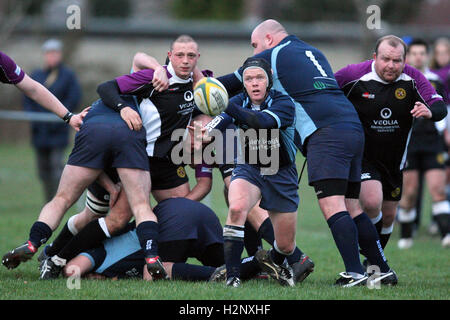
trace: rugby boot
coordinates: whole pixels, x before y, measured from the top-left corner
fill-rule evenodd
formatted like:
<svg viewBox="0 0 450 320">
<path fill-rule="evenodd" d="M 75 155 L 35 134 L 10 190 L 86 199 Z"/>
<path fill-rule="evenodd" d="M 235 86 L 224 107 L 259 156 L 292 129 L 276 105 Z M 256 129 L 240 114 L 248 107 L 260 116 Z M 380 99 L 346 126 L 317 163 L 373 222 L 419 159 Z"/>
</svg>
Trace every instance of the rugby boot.
<svg viewBox="0 0 450 320">
<path fill-rule="evenodd" d="M 293 271 L 294 275 L 294 279 L 296 283 L 300 283 L 314 271 L 314 263 L 307 255 L 303 254 L 302 254 L 299 261 L 290 265 Z"/>
<path fill-rule="evenodd" d="M 215 270 L 210 277 L 209 282 L 221 282 L 226 281 L 226 265 L 222 265 L 222 266 L 216 268 Z"/>
<path fill-rule="evenodd" d="M 9 269 L 13 269 L 17 267 L 21 262 L 25 262 L 31 259 L 38 249 L 29 241 L 20 246 L 10 251 L 4 255 L 2 259 L 2 263 L 5 267 Z"/>
<path fill-rule="evenodd" d="M 55 264 L 56 263 L 52 261 L 51 257 L 47 258 L 41 262 L 40 267 L 40 275 L 39 279 L 44 280 L 54 279 L 58 278 L 60 274 L 64 267 L 65 266 L 59 266 Z"/>
<path fill-rule="evenodd" d="M 152 256 L 145 259 L 146 263 L 147 269 L 153 280 L 165 280 L 169 279 L 169 278 L 160 259 L 159 260 L 159 256 Z"/>
<path fill-rule="evenodd" d="M 346 272 L 341 272 L 340 274 L 340 278 L 337 279 L 335 283 L 336 286 L 346 287 L 361 286 L 366 285 L 368 279 L 368 275 L 366 274 L 362 275 L 360 274 L 356 275 L 352 275 Z"/>
<path fill-rule="evenodd" d="M 227 286 L 237 288 L 241 286 L 241 280 L 237 277 L 232 277 L 228 279 L 227 278 L 226 285 Z"/>
<path fill-rule="evenodd" d="M 292 268 L 287 264 L 286 259 L 282 265 L 277 264 L 272 260 L 270 250 L 268 251 L 261 249 L 256 252 L 255 256 L 262 270 L 268 273 L 271 277 L 279 282 L 283 286 L 295 286 L 294 274 Z"/>
</svg>

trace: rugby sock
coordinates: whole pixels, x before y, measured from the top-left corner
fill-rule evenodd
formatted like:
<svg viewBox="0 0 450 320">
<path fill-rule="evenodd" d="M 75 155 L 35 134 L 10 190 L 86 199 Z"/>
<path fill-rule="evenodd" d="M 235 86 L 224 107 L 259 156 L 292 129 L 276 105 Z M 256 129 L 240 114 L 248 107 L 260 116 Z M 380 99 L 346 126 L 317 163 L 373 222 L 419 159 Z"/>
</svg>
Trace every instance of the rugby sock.
<svg viewBox="0 0 450 320">
<path fill-rule="evenodd" d="M 369 261 L 371 265 L 377 265 L 382 273 L 388 272 L 390 268 L 387 264 L 381 244 L 379 239 L 378 234 L 374 226 L 369 218 L 366 213 L 363 213 L 354 218 L 353 219 L 358 231 L 358 235 L 359 245 L 362 250 Z"/>
<path fill-rule="evenodd" d="M 392 225 L 388 227 L 383 227 L 381 231 L 380 238 L 380 242 L 383 249 L 384 250 L 388 242 L 393 230 L 394 224 L 393 222 Z"/>
<path fill-rule="evenodd" d="M 446 236 L 450 231 L 450 205 L 449 201 L 445 200 L 444 201 L 434 202 L 432 205 L 432 211 L 433 217 L 435 220 L 438 226 L 442 238 Z"/>
<path fill-rule="evenodd" d="M 272 246 L 275 240 L 274 232 L 272 223 L 270 219 L 271 218 L 267 218 L 261 225 L 257 233 L 259 237 L 263 239 L 266 241 Z"/>
<path fill-rule="evenodd" d="M 158 231 L 159 227 L 157 222 L 151 221 L 143 221 L 137 225 L 136 231 L 141 247 L 144 252 L 144 256 L 147 258 L 149 257 L 153 257 L 158 255 L 158 244 L 157 246 Z"/>
<path fill-rule="evenodd" d="M 382 212 L 380 211 L 377 217 L 371 219 L 371 221 L 375 227 L 379 235 L 381 233 L 382 225 Z"/>
<path fill-rule="evenodd" d="M 273 226 L 271 221 L 268 217 L 261 225 L 258 231 L 258 235 L 265 240 L 270 244 L 273 245 L 273 244 L 275 240 Z M 287 259 L 288 259 L 288 263 L 291 264 L 295 263 L 299 261 L 301 256 L 304 253 L 297 247 L 296 247 L 293 254 L 288 256 Z M 249 255 L 251 255 L 250 252 Z"/>
<path fill-rule="evenodd" d="M 44 222 L 36 221 L 32 226 L 30 230 L 29 239 L 29 240 L 33 245 L 36 248 L 38 248 L 43 244 L 48 241 L 52 234 L 52 229 L 46 224 Z"/>
<path fill-rule="evenodd" d="M 343 211 L 335 214 L 328 219 L 327 222 L 331 231 L 337 247 L 344 262 L 346 272 L 352 272 L 360 274 L 366 274 L 359 259 L 358 238 L 358 230 L 353 220 L 347 211 Z"/>
<path fill-rule="evenodd" d="M 216 268 L 209 266 L 205 266 L 195 265 L 183 263 L 174 263 L 172 267 L 172 280 L 199 281 L 208 281 L 211 276 Z"/>
<path fill-rule="evenodd" d="M 253 256 L 249 257 L 248 257 L 241 260 L 241 267 L 240 272 L 242 281 L 243 280 L 247 280 L 255 277 L 261 270 L 261 269 L 258 262 Z"/>
<path fill-rule="evenodd" d="M 397 219 L 401 226 L 401 238 L 412 238 L 413 234 L 414 224 L 416 219 L 416 215 L 417 209 L 413 208 L 409 210 L 407 210 L 401 207 L 399 207 L 397 213 Z M 381 234 L 380 237 L 381 239 Z"/>
<path fill-rule="evenodd" d="M 280 250 L 277 245 L 276 241 L 274 241 L 273 248 L 274 249 L 270 250 L 271 257 L 273 262 L 279 265 L 283 264 L 284 260 L 290 256 L 295 250 L 295 249 L 291 252 L 290 253 L 286 253 Z"/>
<path fill-rule="evenodd" d="M 244 235 L 245 233 L 244 242 L 244 246 L 249 256 L 253 256 L 256 252 L 258 249 L 262 248 L 262 243 L 261 239 L 258 235 L 258 234 L 253 227 L 248 221 L 246 221 L 244 227 Z"/>
<path fill-rule="evenodd" d="M 227 272 L 227 278 L 236 277 L 240 278 L 240 272 L 241 256 L 243 251 L 244 245 L 244 226 L 225 225 L 223 229 L 224 245 L 224 255 Z"/>
<path fill-rule="evenodd" d="M 78 232 L 73 225 L 74 219 L 76 215 L 70 218 L 56 238 L 52 243 L 50 247 L 49 245 L 46 250 L 46 255 L 51 256 L 56 255 L 59 251 L 63 249 L 66 244 L 69 243 L 73 236 L 77 234 Z"/>
<path fill-rule="evenodd" d="M 103 243 L 101 242 L 107 238 L 104 232 L 100 225 L 99 219 L 90 222 L 76 235 L 58 252 L 56 253 L 59 257 L 68 261 L 76 256 L 83 251 L 98 247 Z"/>
</svg>

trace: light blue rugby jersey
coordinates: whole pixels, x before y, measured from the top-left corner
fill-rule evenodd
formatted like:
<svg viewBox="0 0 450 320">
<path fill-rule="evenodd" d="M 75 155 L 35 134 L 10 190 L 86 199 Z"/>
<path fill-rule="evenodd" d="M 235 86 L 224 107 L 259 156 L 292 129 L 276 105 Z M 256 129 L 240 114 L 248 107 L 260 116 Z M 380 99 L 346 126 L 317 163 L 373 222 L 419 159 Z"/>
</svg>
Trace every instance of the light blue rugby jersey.
<svg viewBox="0 0 450 320">
<path fill-rule="evenodd" d="M 273 89 L 289 96 L 295 105 L 296 122 L 295 126 L 296 136 L 296 144 L 302 151 L 302 146 L 306 139 L 319 128 L 338 123 L 360 123 L 358 116 L 352 104 L 345 96 L 338 85 L 331 67 L 326 58 L 321 51 L 300 40 L 296 36 L 290 35 L 285 38 L 275 47 L 264 51 L 254 56 L 265 59 L 270 62 L 273 72 Z M 242 82 L 242 70 L 240 67 L 234 74 L 235 79 Z M 231 80 L 228 74 L 227 81 Z"/>
</svg>

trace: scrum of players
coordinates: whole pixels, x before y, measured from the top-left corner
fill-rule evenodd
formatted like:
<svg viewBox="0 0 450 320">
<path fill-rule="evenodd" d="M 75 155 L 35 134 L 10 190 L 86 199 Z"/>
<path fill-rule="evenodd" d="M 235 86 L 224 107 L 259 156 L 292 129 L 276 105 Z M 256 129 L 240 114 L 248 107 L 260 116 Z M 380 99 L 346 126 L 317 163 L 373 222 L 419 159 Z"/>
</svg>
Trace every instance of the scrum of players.
<svg viewBox="0 0 450 320">
<path fill-rule="evenodd" d="M 431 130 L 439 142 L 431 152 L 443 152 L 442 132 L 434 124 L 446 118 L 448 93 L 437 93 L 425 63 L 420 64 L 414 56 L 422 43 L 417 42 L 408 47 L 402 39 L 392 35 L 379 38 L 371 60 L 350 65 L 334 73 L 323 52 L 292 35 L 277 21 L 269 19 L 255 27 L 250 38 L 254 53 L 235 72 L 215 78 L 223 84 L 230 98 L 227 108 L 213 118 L 201 113 L 194 103 L 193 87 L 201 78 L 214 76 L 210 70 L 198 70 L 199 48 L 194 39 L 186 35 L 179 36 L 171 45 L 165 66 L 154 58 L 141 52 L 134 55 L 132 72 L 100 84 L 97 90 L 100 99 L 79 114 L 73 115 L 48 91 L 34 82 L 6 54 L 0 53 L 0 81 L 16 86 L 28 96 L 59 116 L 77 130 L 74 145 L 63 172 L 57 192 L 52 200 L 43 207 L 30 230 L 28 240 L 2 256 L 2 264 L 11 270 L 32 258 L 42 246 L 38 259 L 41 279 L 54 279 L 60 276 L 80 276 L 100 278 L 139 277 L 146 280 L 176 280 L 221 282 L 230 287 L 240 287 L 243 280 L 271 277 L 284 286 L 293 286 L 305 280 L 314 270 L 314 261 L 297 245 L 298 174 L 295 162 L 297 149 L 306 157 L 309 185 L 315 189 L 318 204 L 333 237 L 345 270 L 338 275 L 335 285 L 345 287 L 378 284 L 392 286 L 398 283 L 397 273 L 388 265 L 384 250 L 389 239 L 400 203 L 398 217 L 402 230 L 402 240 L 412 238 L 413 223 L 416 216 L 415 203 L 402 199 L 403 176 L 409 180 L 405 190 L 411 199 L 410 183 L 413 170 L 422 170 L 440 178 L 445 175 L 443 165 L 422 159 L 418 151 L 406 158 L 409 140 L 425 139 Z M 432 215 L 441 235 L 442 246 L 450 246 L 450 205 L 440 184 L 433 195 Z M 200 202 L 211 190 L 214 167 L 221 171 L 228 214 L 223 227 L 213 210 Z M 46 244 L 68 210 L 86 190 L 86 208 L 69 219 L 52 243 Z M 220 160 L 212 164 L 194 155 L 209 148 Z M 185 169 L 188 164 L 195 170 L 196 183 L 191 190 Z M 187 164 L 173 161 L 173 150 L 180 145 Z M 184 129 L 183 141 L 173 141 L 172 132 Z M 270 150 L 270 162 L 256 151 Z M 196 258 L 202 265 L 187 263 L 188 258 Z M 150 193 L 158 204 L 151 208 Z M 271 249 L 264 251 L 262 240 L 267 242 Z M 248 257 L 241 257 L 245 247 Z"/>
</svg>

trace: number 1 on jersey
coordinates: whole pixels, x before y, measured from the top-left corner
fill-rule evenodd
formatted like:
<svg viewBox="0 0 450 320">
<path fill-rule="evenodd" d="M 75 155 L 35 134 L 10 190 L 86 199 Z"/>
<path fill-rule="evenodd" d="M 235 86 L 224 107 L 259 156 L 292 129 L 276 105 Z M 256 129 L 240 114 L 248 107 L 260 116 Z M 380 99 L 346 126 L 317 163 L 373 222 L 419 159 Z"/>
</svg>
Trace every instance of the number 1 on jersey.
<svg viewBox="0 0 450 320">
<path fill-rule="evenodd" d="M 308 50 L 306 52 L 305 50 L 305 55 L 311 60 L 314 65 L 318 70 L 323 77 L 327 77 L 327 75 L 325 71 L 324 71 L 322 67 L 316 59 L 312 51 Z"/>
</svg>

